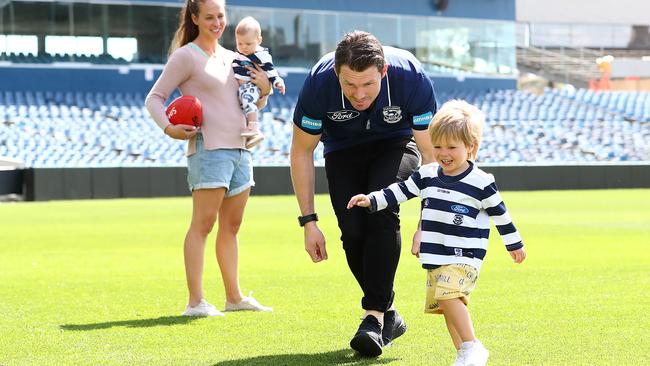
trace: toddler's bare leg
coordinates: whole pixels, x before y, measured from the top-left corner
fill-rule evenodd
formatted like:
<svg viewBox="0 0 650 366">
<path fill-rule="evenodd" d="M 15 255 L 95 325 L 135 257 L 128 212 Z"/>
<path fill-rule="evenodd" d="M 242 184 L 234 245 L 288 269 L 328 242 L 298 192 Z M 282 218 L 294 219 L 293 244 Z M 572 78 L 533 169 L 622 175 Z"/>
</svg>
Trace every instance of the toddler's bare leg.
<svg viewBox="0 0 650 366">
<path fill-rule="evenodd" d="M 474 330 L 469 312 L 466 305 L 458 298 L 453 299 L 443 300 L 438 300 L 438 302 L 443 311 L 448 328 L 451 336 L 457 349 L 460 348 L 460 343 L 472 341 L 476 339 Z M 451 332 L 456 331 L 456 336 Z"/>
</svg>

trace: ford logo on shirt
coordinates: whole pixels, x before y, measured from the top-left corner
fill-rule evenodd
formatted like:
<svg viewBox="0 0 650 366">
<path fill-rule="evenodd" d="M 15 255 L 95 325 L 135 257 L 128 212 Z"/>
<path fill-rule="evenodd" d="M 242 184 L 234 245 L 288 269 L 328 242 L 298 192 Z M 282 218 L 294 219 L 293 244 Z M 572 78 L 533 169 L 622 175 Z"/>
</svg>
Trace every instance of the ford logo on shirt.
<svg viewBox="0 0 650 366">
<path fill-rule="evenodd" d="M 451 210 L 457 213 L 465 214 L 469 213 L 469 209 L 467 207 L 460 205 L 452 205 L 451 208 Z"/>
<path fill-rule="evenodd" d="M 327 112 L 328 118 L 336 122 L 342 122 L 351 120 L 359 116 L 360 112 L 352 110 L 342 110 L 338 111 L 332 112 Z"/>
</svg>

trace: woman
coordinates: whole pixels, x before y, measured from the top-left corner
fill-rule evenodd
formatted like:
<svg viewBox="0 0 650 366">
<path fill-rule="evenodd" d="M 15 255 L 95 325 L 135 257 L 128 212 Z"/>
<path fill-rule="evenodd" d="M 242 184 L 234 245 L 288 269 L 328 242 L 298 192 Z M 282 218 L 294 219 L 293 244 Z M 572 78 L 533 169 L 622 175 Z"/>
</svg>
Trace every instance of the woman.
<svg viewBox="0 0 650 366">
<path fill-rule="evenodd" d="M 216 253 L 225 289 L 226 299 L 225 311 L 243 310 L 272 311 L 251 297 L 244 297 L 241 292 L 238 279 L 238 247 L 237 236 L 253 181 L 251 152 L 245 149 L 245 139 L 240 136 L 246 122 L 237 97 L 238 83 L 234 77 L 231 64 L 235 54 L 218 44 L 226 26 L 225 0 L 187 0 L 180 14 L 180 23 L 177 30 L 169 59 L 161 75 L 146 98 L 145 105 L 152 117 L 167 135 L 175 139 L 188 140 L 188 183 L 192 194 L 193 208 L 191 224 L 184 241 L 184 257 L 189 299 L 184 316 L 224 316 L 203 298 L 202 281 L 205 241 L 218 217 L 218 228 L 216 242 Z M 164 103 L 177 86 L 183 95 L 193 95 L 202 102 L 204 122 L 199 131 L 190 125 L 171 125 L 165 113 Z M 270 90 L 270 84 L 264 72 L 259 67 L 250 69 L 252 81 L 263 91 L 258 107 L 263 107 Z"/>
</svg>

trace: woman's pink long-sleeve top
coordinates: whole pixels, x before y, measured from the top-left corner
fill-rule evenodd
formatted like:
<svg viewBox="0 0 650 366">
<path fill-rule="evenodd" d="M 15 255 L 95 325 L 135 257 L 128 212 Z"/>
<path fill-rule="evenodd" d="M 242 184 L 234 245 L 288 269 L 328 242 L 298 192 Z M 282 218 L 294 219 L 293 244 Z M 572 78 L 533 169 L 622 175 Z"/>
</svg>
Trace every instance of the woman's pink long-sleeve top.
<svg viewBox="0 0 650 366">
<path fill-rule="evenodd" d="M 172 53 L 163 71 L 146 98 L 145 105 L 151 116 L 163 131 L 170 123 L 166 115 L 164 103 L 177 87 L 181 94 L 195 96 L 201 101 L 203 109 L 203 122 L 201 129 L 204 140 L 204 146 L 206 150 L 225 148 L 245 148 L 245 138 L 241 137 L 241 132 L 246 124 L 246 118 L 240 106 L 237 93 L 239 86 L 231 66 L 233 60 L 235 56 L 234 52 L 218 46 L 214 55 L 209 56 L 193 42 L 179 48 Z M 192 155 L 196 150 L 196 136 L 189 140 L 187 155 Z"/>
</svg>

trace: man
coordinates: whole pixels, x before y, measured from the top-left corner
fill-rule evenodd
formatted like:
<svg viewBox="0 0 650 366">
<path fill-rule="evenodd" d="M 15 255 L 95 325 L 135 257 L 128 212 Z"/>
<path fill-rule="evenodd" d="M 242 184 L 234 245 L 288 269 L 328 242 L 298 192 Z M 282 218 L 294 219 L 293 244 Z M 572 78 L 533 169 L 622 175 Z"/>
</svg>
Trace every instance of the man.
<svg viewBox="0 0 650 366">
<path fill-rule="evenodd" d="M 293 185 L 301 211 L 299 222 L 304 229 L 305 248 L 313 261 L 318 262 L 327 259 L 325 239 L 318 227 L 314 204 L 314 171 L 313 152 L 319 141 L 324 143 L 325 165 L 331 202 L 342 234 L 341 238 L 349 267 L 363 291 L 362 307 L 365 311 L 364 319 L 349 344 L 363 356 L 378 356 L 382 351 L 381 347 L 405 333 L 406 325 L 393 306 L 393 283 L 401 249 L 398 206 L 373 215 L 358 207 L 347 211 L 346 206 L 350 198 L 357 193 L 378 190 L 398 180 L 404 180 L 416 169 L 421 159 L 424 164 L 432 162 L 432 148 L 427 132 L 428 125 L 436 111 L 436 102 L 432 84 L 415 57 L 410 52 L 390 47 L 383 47 L 373 35 L 365 32 L 355 31 L 345 35 L 334 52 L 323 57 L 312 69 L 301 90 L 294 114 L 294 125 L 291 152 L 291 172 Z"/>
</svg>

